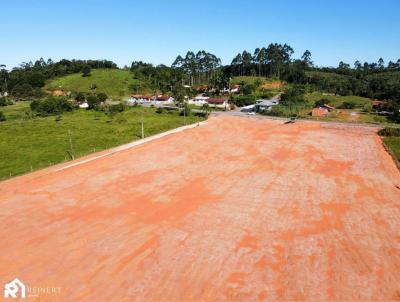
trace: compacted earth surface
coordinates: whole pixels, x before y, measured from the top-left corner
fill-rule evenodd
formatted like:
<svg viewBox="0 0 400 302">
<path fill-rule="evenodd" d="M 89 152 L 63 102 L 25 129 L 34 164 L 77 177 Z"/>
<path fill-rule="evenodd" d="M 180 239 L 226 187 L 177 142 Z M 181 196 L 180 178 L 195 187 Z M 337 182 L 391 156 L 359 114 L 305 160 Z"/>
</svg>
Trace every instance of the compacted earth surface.
<svg viewBox="0 0 400 302">
<path fill-rule="evenodd" d="M 205 124 L 115 152 L 108 151 L 79 160 L 0 182 L 0 286 L 16 278 L 25 283 L 28 299 L 44 301 L 65 301 L 244 300 L 400 300 L 400 174 L 373 128 L 310 122 L 286 124 L 282 121 L 230 116 L 221 116 L 209 119 Z"/>
</svg>

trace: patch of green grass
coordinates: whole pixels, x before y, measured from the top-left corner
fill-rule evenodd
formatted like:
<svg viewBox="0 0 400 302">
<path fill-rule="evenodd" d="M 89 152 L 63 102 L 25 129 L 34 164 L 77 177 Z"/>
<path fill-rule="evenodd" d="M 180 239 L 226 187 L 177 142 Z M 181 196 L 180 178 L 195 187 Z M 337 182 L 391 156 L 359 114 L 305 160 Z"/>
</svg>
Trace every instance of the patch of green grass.
<svg viewBox="0 0 400 302">
<path fill-rule="evenodd" d="M 355 108 L 363 108 L 365 104 L 370 104 L 371 100 L 368 98 L 361 97 L 357 96 L 342 96 L 324 95 L 321 93 L 317 92 L 313 92 L 305 95 L 306 100 L 310 105 L 314 105 L 315 102 L 321 99 L 325 99 L 329 100 L 329 104 L 334 107 L 338 107 L 340 105 L 344 102 L 348 102 L 353 103 L 355 104 Z"/>
<path fill-rule="evenodd" d="M 393 155 L 397 158 L 398 164 L 400 161 L 400 137 L 388 136 L 390 137 L 385 137 L 384 136 L 383 141 L 387 148 L 388 148 L 392 151 Z"/>
<path fill-rule="evenodd" d="M 25 114 L 26 111 L 30 111 L 30 102 L 26 101 L 19 101 L 15 103 L 15 104 L 3 107 L 0 107 L 0 111 L 2 111 L 5 115 L 7 120 L 12 120 L 24 118 Z"/>
<path fill-rule="evenodd" d="M 21 174 L 71 159 L 71 151 L 69 139 L 69 132 L 71 133 L 72 147 L 72 153 L 75 158 L 97 151 L 106 149 L 136 140 L 141 138 L 141 116 L 143 112 L 145 136 L 149 136 L 184 125 L 184 118 L 176 112 L 164 112 L 160 114 L 155 113 L 155 108 L 144 108 L 140 107 L 130 108 L 122 113 L 116 114 L 112 117 L 104 113 L 80 109 L 70 113 L 66 113 L 61 116 L 61 120 L 55 116 L 41 118 L 37 117 L 32 119 L 15 118 L 11 119 L 9 115 L 18 116 L 21 110 L 23 115 L 28 105 L 24 103 L 17 103 L 14 108 L 7 108 L 7 121 L 0 123 L 0 179 Z M 192 115 L 186 118 L 187 124 L 201 120 L 201 118 Z"/>
<path fill-rule="evenodd" d="M 234 76 L 232 79 L 232 84 L 241 84 L 239 83 L 244 82 L 247 84 L 253 84 L 258 80 L 262 81 L 262 83 L 269 83 L 278 82 L 279 80 L 275 78 L 258 76 Z"/>
<path fill-rule="evenodd" d="M 389 124 L 393 123 L 387 116 L 379 115 L 374 113 L 370 113 L 360 112 L 360 117 L 358 120 L 358 121 L 366 123 L 374 123 L 385 124 Z"/>
<path fill-rule="evenodd" d="M 262 83 L 266 82 L 266 78 L 265 77 L 251 76 L 236 76 L 232 78 L 231 83 L 234 84 L 240 84 L 243 82 L 246 84 L 253 84 L 258 80 L 262 82 Z"/>
<path fill-rule="evenodd" d="M 140 81 L 133 79 L 133 75 L 130 71 L 115 69 L 97 69 L 91 71 L 91 76 L 83 77 L 81 73 L 77 74 L 73 74 L 50 80 L 46 85 L 44 89 L 53 91 L 54 90 L 60 89 L 64 91 L 82 92 L 89 93 L 87 92 L 106 93 L 110 97 L 116 99 L 125 97 L 131 95 L 131 86 L 134 85 L 140 84 Z M 92 85 L 96 85 L 97 89 L 91 89 Z"/>
</svg>

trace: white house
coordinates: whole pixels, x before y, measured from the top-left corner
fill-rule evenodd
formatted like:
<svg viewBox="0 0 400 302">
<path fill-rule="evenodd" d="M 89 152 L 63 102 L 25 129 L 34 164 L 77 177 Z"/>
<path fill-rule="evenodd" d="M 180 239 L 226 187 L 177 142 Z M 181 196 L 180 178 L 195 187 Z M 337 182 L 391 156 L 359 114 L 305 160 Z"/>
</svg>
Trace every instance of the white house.
<svg viewBox="0 0 400 302">
<path fill-rule="evenodd" d="M 196 105 L 201 106 L 206 103 L 209 98 L 210 97 L 202 96 L 204 95 L 199 95 L 194 98 L 188 101 L 189 104 L 192 104 Z"/>
<path fill-rule="evenodd" d="M 208 97 L 207 102 L 210 106 L 211 107 L 224 108 L 222 109 L 228 110 L 230 109 L 228 101 L 228 99 L 222 98 L 209 98 Z"/>
<path fill-rule="evenodd" d="M 161 96 L 153 96 L 155 97 L 151 98 L 151 102 L 155 103 L 156 104 L 173 104 L 175 99 L 169 96 L 165 96 L 159 95 Z"/>
<path fill-rule="evenodd" d="M 146 102 L 150 102 L 151 98 L 151 97 L 140 95 L 132 95 L 127 101 L 128 105 L 141 104 Z"/>
</svg>

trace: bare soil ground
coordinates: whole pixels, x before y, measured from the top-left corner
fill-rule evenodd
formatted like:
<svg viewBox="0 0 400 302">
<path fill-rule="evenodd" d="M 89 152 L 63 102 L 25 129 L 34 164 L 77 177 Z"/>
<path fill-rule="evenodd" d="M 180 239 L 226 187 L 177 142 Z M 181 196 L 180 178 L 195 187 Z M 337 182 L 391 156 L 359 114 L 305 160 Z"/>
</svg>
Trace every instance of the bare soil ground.
<svg viewBox="0 0 400 302">
<path fill-rule="evenodd" d="M 281 88 L 284 84 L 283 82 L 279 81 L 274 81 L 272 82 L 268 82 L 263 84 L 262 87 L 262 88 L 267 89 L 274 89 Z"/>
<path fill-rule="evenodd" d="M 40 293 L 43 301 L 222 300 L 400 300 L 400 189 L 400 174 L 373 128 L 300 121 L 286 126 L 282 121 L 228 116 L 219 116 L 209 120 L 207 124 L 113 153 L 103 152 L 101 157 L 92 155 L 90 160 L 74 166 L 68 163 L 0 183 L 0 283 L 4 284 L 17 277 L 29 287 L 61 287 L 58 293 Z"/>
</svg>

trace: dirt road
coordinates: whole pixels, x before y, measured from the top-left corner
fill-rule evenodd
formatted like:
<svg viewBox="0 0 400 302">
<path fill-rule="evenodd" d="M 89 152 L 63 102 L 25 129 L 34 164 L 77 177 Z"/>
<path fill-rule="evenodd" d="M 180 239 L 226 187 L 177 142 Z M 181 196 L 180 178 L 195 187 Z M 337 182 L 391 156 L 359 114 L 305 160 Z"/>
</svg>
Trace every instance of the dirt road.
<svg viewBox="0 0 400 302">
<path fill-rule="evenodd" d="M 330 125 L 314 122 L 301 122 L 285 125 L 280 121 L 252 119 L 220 115 L 206 124 L 72 166 L 68 163 L 0 183 L 0 285 L 18 278 L 29 288 L 27 301 L 37 294 L 42 301 L 65 301 L 244 300 L 400 300 L 400 189 L 400 174 L 373 129 Z M 42 288 L 51 288 L 51 291 L 36 293 Z"/>
</svg>

